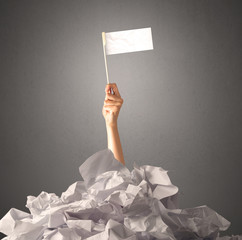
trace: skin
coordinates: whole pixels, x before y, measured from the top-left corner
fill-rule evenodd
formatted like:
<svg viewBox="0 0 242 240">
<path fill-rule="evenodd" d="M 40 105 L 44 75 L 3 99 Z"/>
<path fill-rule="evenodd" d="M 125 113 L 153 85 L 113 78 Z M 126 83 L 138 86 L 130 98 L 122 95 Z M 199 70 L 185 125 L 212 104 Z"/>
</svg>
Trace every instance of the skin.
<svg viewBox="0 0 242 240">
<path fill-rule="evenodd" d="M 105 89 L 105 93 L 106 93 L 103 107 L 102 112 L 106 124 L 107 138 L 108 147 L 113 153 L 115 158 L 124 165 L 125 165 L 124 157 L 118 130 L 118 124 L 117 122 L 119 113 L 123 103 L 123 99 L 121 97 L 118 89 L 116 84 L 115 83 L 111 83 L 106 85 Z M 113 94 L 111 93 L 111 89 L 113 90 Z"/>
</svg>

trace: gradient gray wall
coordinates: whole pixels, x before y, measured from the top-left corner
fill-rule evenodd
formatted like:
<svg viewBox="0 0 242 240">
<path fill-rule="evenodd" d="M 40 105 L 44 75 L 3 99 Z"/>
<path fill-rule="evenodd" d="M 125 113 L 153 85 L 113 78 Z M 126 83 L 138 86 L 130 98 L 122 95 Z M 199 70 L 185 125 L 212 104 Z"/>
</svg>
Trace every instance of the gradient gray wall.
<svg viewBox="0 0 242 240">
<path fill-rule="evenodd" d="M 106 147 L 106 136 L 104 120 L 101 113 L 106 81 L 101 39 L 101 31 L 107 32 L 147 27 L 152 27 L 154 46 L 154 51 L 150 51 L 109 56 L 108 61 L 111 81 L 117 83 L 124 101 L 119 120 L 120 133 L 127 166 L 131 169 L 134 161 L 140 165 L 145 164 L 161 166 L 169 171 L 173 183 L 180 188 L 180 207 L 191 207 L 206 204 L 233 223 L 227 234 L 241 234 L 242 198 L 241 165 L 242 151 L 242 53 L 242 1 L 228 0 L 191 0 L 187 1 L 177 0 L 140 0 L 104 1 L 96 0 L 62 1 L 58 0 L 46 1 L 15 1 L 1 0 L 0 5 L 0 157 L 1 217 L 12 207 L 24 210 L 27 195 L 38 195 L 41 191 L 54 192 L 59 195 L 72 183 L 80 179 L 78 167 L 89 156 Z"/>
</svg>

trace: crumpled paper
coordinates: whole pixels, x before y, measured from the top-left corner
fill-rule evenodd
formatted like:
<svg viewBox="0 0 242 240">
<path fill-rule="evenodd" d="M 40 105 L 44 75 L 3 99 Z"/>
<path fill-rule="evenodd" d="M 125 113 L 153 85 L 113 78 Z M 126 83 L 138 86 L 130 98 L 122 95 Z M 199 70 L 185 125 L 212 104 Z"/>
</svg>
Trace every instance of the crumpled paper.
<svg viewBox="0 0 242 240">
<path fill-rule="evenodd" d="M 136 164 L 131 172 L 114 158 L 113 154 L 109 149 L 105 149 L 96 153 L 86 160 L 79 168 L 80 173 L 84 180 L 72 184 L 60 197 L 53 193 L 41 192 L 38 197 L 28 196 L 26 206 L 29 208 L 30 214 L 13 208 L 0 220 L 0 231 L 8 236 L 4 240 L 38 240 L 42 239 L 51 240 L 78 240 L 82 239 L 93 240 L 123 239 L 128 240 L 137 240 L 161 239 L 165 240 L 186 239 L 202 239 L 206 238 L 213 239 L 229 240 L 241 239 L 240 236 L 234 236 L 230 238 L 225 238 L 219 237 L 219 232 L 227 229 L 230 224 L 227 220 L 208 207 L 203 206 L 181 210 L 177 208 L 177 198 L 178 188 L 172 184 L 166 171 L 160 167 L 146 165 L 139 167 Z"/>
</svg>

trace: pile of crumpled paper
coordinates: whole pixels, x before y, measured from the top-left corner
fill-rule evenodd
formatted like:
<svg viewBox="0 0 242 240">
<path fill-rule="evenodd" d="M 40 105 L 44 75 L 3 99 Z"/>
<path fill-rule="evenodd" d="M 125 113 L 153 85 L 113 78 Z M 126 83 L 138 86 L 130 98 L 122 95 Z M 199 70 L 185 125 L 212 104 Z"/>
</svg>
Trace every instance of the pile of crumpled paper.
<svg viewBox="0 0 242 240">
<path fill-rule="evenodd" d="M 234 239 L 242 239 L 240 236 L 228 237 L 219 237 L 219 232 L 227 229 L 230 224 L 227 220 L 206 206 L 202 206 L 194 208 L 182 209 L 177 209 L 177 198 L 178 188 L 172 184 L 165 170 L 161 168 L 147 165 L 139 167 L 135 166 L 131 172 L 114 158 L 113 154 L 109 149 L 105 149 L 96 153 L 89 158 L 81 165 L 79 169 L 84 181 L 79 181 L 73 184 L 59 197 L 53 193 L 41 192 L 38 197 L 30 196 L 27 197 L 27 206 L 30 210 L 30 214 L 13 208 L 0 220 L 0 231 L 8 236 L 3 240 L 38 240 L 42 239 L 55 240 L 79 240 L 83 239 L 94 240 L 118 240 L 123 239 L 127 240 L 160 239 L 166 240 L 175 239 L 219 239 L 223 240 Z"/>
</svg>

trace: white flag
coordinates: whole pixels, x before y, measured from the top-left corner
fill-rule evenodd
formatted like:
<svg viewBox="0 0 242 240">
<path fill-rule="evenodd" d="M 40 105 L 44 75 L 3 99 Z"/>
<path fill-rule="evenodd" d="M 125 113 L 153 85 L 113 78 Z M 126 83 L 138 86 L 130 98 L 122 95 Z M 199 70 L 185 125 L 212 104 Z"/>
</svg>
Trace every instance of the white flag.
<svg viewBox="0 0 242 240">
<path fill-rule="evenodd" d="M 151 28 L 141 28 L 143 29 L 138 29 L 123 31 L 105 33 L 105 49 L 106 55 L 110 55 L 115 54 L 132 52 L 148 50 L 152 50 L 153 48 L 153 44 L 152 37 Z"/>
</svg>

